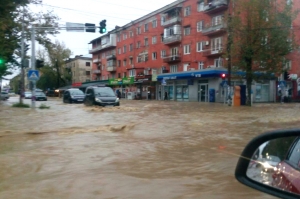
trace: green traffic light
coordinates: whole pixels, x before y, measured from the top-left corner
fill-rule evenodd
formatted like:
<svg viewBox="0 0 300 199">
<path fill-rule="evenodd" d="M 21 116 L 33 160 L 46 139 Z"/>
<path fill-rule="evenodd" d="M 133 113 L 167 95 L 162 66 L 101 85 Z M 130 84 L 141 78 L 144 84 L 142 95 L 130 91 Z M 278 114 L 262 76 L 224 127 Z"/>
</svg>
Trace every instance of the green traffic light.
<svg viewBox="0 0 300 199">
<path fill-rule="evenodd" d="M 4 60 L 0 59 L 0 64 L 3 64 L 4 62 Z"/>
</svg>

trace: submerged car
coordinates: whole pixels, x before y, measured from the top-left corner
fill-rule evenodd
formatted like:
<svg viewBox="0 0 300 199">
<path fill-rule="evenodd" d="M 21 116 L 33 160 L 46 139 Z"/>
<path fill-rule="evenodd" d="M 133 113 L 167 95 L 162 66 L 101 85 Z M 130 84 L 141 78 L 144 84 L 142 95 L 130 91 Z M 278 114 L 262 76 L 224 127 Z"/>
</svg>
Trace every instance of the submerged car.
<svg viewBox="0 0 300 199">
<path fill-rule="evenodd" d="M 47 99 L 46 95 L 42 92 L 36 92 L 35 95 L 35 100 L 38 101 L 47 101 Z"/>
<path fill-rule="evenodd" d="M 2 91 L 0 94 L 0 98 L 1 100 L 5 100 L 9 99 L 9 94 L 6 92 Z"/>
<path fill-rule="evenodd" d="M 72 102 L 82 103 L 84 99 L 85 94 L 80 89 L 72 88 L 71 89 L 65 90 L 63 96 L 63 102 L 66 103 L 74 103 Z"/>
<path fill-rule="evenodd" d="M 32 92 L 24 92 L 24 98 L 27 99 L 31 99 L 32 97 Z"/>
<path fill-rule="evenodd" d="M 97 105 L 102 106 L 119 106 L 120 104 L 119 98 L 116 95 L 112 88 L 105 86 L 100 85 L 98 86 L 91 86 L 87 88 L 85 93 L 84 104 L 87 106 Z"/>
</svg>

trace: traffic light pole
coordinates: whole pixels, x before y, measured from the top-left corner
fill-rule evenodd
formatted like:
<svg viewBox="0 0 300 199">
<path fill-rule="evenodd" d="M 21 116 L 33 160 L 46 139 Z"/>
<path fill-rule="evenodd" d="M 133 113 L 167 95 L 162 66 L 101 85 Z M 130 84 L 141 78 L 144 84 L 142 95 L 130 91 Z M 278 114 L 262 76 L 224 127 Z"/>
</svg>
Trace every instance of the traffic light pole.
<svg viewBox="0 0 300 199">
<path fill-rule="evenodd" d="M 35 60 L 36 62 L 35 57 L 35 28 L 36 27 L 32 26 L 31 31 L 31 69 L 34 70 L 36 69 L 35 64 Z M 31 81 L 33 82 L 32 95 L 31 106 L 33 110 L 35 108 L 36 94 L 35 92 L 36 88 L 36 81 Z"/>
</svg>

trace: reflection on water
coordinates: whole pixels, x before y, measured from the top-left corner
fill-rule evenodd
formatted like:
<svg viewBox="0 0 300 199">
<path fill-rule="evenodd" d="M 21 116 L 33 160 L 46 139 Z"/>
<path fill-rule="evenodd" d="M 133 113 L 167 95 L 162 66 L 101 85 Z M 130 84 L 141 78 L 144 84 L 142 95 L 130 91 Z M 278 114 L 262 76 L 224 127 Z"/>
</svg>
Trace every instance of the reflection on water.
<svg viewBox="0 0 300 199">
<path fill-rule="evenodd" d="M 256 106 L 252 108 L 244 107 L 239 108 L 224 106 L 223 104 L 163 102 L 155 101 L 121 101 L 121 107 L 85 107 L 81 104 L 62 104 L 60 100 L 50 100 L 46 103 L 52 107 L 48 110 L 29 110 L 14 109 L 4 105 L 0 106 L 0 198 L 155 198 L 272 198 L 272 197 L 243 186 L 236 181 L 233 175 L 238 157 L 247 142 L 255 136 L 267 130 L 272 130 L 278 128 L 297 127 L 300 114 L 297 110 L 297 104 L 284 105 L 280 107 L 276 104 L 272 105 L 265 104 Z"/>
</svg>

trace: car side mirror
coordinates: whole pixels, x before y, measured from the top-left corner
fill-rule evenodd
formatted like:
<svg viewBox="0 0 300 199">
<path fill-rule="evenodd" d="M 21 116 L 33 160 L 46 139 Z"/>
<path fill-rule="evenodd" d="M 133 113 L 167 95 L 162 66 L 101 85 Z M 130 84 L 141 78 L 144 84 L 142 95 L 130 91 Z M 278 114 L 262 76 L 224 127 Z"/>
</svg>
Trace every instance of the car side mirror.
<svg viewBox="0 0 300 199">
<path fill-rule="evenodd" d="M 265 133 L 256 137 L 250 141 L 243 151 L 238 161 L 235 172 L 236 179 L 241 183 L 254 189 L 282 198 L 300 198 L 300 129 L 291 129 L 287 130 L 279 130 Z"/>
</svg>

